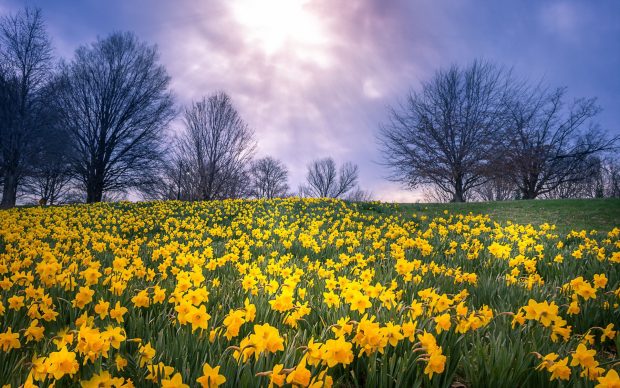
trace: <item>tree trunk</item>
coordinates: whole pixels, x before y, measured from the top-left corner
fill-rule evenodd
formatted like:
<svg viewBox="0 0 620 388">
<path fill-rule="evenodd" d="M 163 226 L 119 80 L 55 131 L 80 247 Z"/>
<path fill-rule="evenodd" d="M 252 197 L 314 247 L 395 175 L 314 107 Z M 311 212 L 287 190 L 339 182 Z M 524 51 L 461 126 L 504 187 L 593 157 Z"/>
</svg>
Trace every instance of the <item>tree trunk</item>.
<svg viewBox="0 0 620 388">
<path fill-rule="evenodd" d="M 91 180 L 87 186 L 87 195 L 86 202 L 89 203 L 101 202 L 103 194 L 103 183 L 101 178 L 96 177 Z"/>
<path fill-rule="evenodd" d="M 464 197 L 463 182 L 462 178 L 458 177 L 455 182 L 453 198 L 451 202 L 465 202 Z"/>
<path fill-rule="evenodd" d="M 534 199 L 538 196 L 538 192 L 536 190 L 535 186 L 536 186 L 535 182 L 533 183 L 529 182 L 523 187 L 522 194 L 522 199 L 528 200 L 533 199 Z"/>
<path fill-rule="evenodd" d="M 87 190 L 87 197 L 86 202 L 89 203 L 101 202 L 102 198 L 102 190 L 97 190 L 97 188 L 95 187 L 88 187 Z"/>
<path fill-rule="evenodd" d="M 539 181 L 539 175 L 536 171 L 531 171 L 523 178 L 522 195 L 522 199 L 534 199 L 538 196 L 539 192 L 537 189 L 537 185 Z"/>
<path fill-rule="evenodd" d="M 2 200 L 0 204 L 0 208 L 9 208 L 14 207 L 16 203 L 17 183 L 17 176 L 15 172 L 8 169 L 4 175 L 4 183 Z"/>
</svg>

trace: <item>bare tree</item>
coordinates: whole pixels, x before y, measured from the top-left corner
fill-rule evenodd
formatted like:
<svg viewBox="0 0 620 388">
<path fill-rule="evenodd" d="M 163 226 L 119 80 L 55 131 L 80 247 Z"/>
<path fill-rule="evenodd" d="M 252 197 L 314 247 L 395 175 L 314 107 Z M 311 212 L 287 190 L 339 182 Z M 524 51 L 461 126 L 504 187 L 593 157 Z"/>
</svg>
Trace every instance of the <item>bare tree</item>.
<svg viewBox="0 0 620 388">
<path fill-rule="evenodd" d="M 559 88 L 549 92 L 540 88 L 535 88 L 516 95 L 509 105 L 508 121 L 504 135 L 504 147 L 501 153 L 504 159 L 504 171 L 519 189 L 523 199 L 531 199 L 556 192 L 562 188 L 570 188 L 572 184 L 578 183 L 590 177 L 592 169 L 590 157 L 613 148 L 619 137 L 608 139 L 605 135 L 591 120 L 601 111 L 594 99 L 579 99 L 570 104 L 564 104 L 566 88 Z"/>
<path fill-rule="evenodd" d="M 440 189 L 437 185 L 429 184 L 421 187 L 423 202 L 432 203 L 447 203 L 453 201 L 453 194 Z M 471 201 L 471 197 L 472 191 L 468 191 L 465 195 L 464 200 L 467 201 Z"/>
<path fill-rule="evenodd" d="M 477 61 L 465 69 L 454 66 L 447 70 L 439 70 L 430 82 L 424 83 L 420 92 L 411 92 L 404 104 L 390 110 L 389 122 L 381 126 L 379 137 L 385 164 L 391 171 L 390 179 L 402 183 L 411 188 L 430 184 L 449 194 L 454 202 L 464 202 L 468 191 L 484 183 L 490 166 L 497 156 L 496 152 L 499 132 L 504 116 L 505 103 L 512 81 L 509 72 L 488 63 Z"/>
<path fill-rule="evenodd" d="M 578 171 L 588 171 L 584 174 L 579 176 L 578 178 L 566 181 L 547 193 L 540 195 L 545 198 L 615 198 L 620 197 L 620 166 L 613 156 L 602 157 L 592 156 L 583 161 L 588 165 Z"/>
<path fill-rule="evenodd" d="M 190 173 L 190 168 L 188 160 L 180 153 L 178 149 L 174 148 L 169 150 L 169 155 L 162 164 L 159 170 L 157 179 L 145 185 L 141 186 L 139 190 L 145 200 L 184 200 L 186 201 L 198 199 L 196 188 L 196 177 Z"/>
<path fill-rule="evenodd" d="M 373 194 L 369 191 L 364 190 L 358 186 L 347 194 L 345 198 L 345 200 L 355 202 L 369 202 L 373 200 Z"/>
<path fill-rule="evenodd" d="M 0 159 L 3 187 L 1 207 L 11 207 L 15 205 L 19 183 L 27 173 L 28 167 L 35 157 L 37 148 L 35 144 L 41 127 L 41 121 L 37 118 L 38 112 L 43 105 L 40 98 L 40 90 L 45 84 L 50 74 L 52 55 L 51 44 L 46 33 L 40 9 L 26 8 L 14 15 L 6 16 L 0 19 Z"/>
<path fill-rule="evenodd" d="M 540 197 L 549 199 L 584 198 L 590 198 L 603 197 L 602 167 L 600 158 L 594 156 L 586 159 L 582 160 L 582 165 L 574 169 L 574 176 L 569 177 L 551 189 L 541 194 Z"/>
<path fill-rule="evenodd" d="M 5 170 L 11 170 L 11 146 L 13 133 L 18 128 L 16 123 L 18 118 L 17 105 L 15 103 L 19 98 L 17 80 L 8 73 L 5 68 L 1 67 L 2 63 L 0 63 L 0 185 L 3 189 L 3 198 L 13 192 L 17 190 L 17 186 L 8 189 L 9 193 L 4 194 L 4 190 Z M 2 207 L 8 207 L 13 206 L 8 202 L 5 206 L 3 203 Z M 16 182 L 17 178 L 10 178 Z"/>
<path fill-rule="evenodd" d="M 603 178 L 604 196 L 614 198 L 620 198 L 620 161 L 616 158 L 608 158 L 603 161 L 602 169 L 603 171 Z"/>
<path fill-rule="evenodd" d="M 338 172 L 333 158 L 327 158 L 313 161 L 308 167 L 308 171 L 306 179 L 306 185 L 300 187 L 301 194 L 306 196 L 324 198 L 341 198 L 353 189 L 357 185 L 358 177 L 358 167 L 350 162 L 344 163 L 340 168 Z"/>
<path fill-rule="evenodd" d="M 182 153 L 186 158 L 190 174 L 196 179 L 195 188 L 197 199 L 208 200 L 239 197 L 244 196 L 247 190 L 247 169 L 255 149 L 254 133 L 243 120 L 233 105 L 229 96 L 222 92 L 218 92 L 193 104 L 185 110 L 184 120 L 185 130 L 181 136 L 180 146 Z"/>
<path fill-rule="evenodd" d="M 72 188 L 71 183 L 72 178 L 70 160 L 58 150 L 49 150 L 41 155 L 40 160 L 41 164 L 36 165 L 31 173 L 24 179 L 24 183 L 22 189 L 27 197 L 31 198 L 35 202 L 40 199 L 49 205 L 53 205 L 65 202 Z"/>
<path fill-rule="evenodd" d="M 492 172 L 488 175 L 488 179 L 482 184 L 472 190 L 473 197 L 475 200 L 488 201 L 503 201 L 513 199 L 515 199 L 516 187 L 509 178 L 507 178 L 503 171 L 497 170 Z"/>
<path fill-rule="evenodd" d="M 249 169 L 250 185 L 250 195 L 257 198 L 265 198 L 269 199 L 287 196 L 289 188 L 288 183 L 288 171 L 286 167 L 282 162 L 271 157 L 266 157 L 253 161 Z"/>
<path fill-rule="evenodd" d="M 86 202 L 100 202 L 105 192 L 121 191 L 134 187 L 138 187 L 154 177 L 159 164 L 165 128 L 174 116 L 173 100 L 168 88 L 170 79 L 163 66 L 158 63 L 158 54 L 156 48 L 141 42 L 131 33 L 115 33 L 104 39 L 99 39 L 91 45 L 78 48 L 71 63 L 62 65 L 63 85 L 61 96 L 61 107 L 65 126 L 70 130 L 76 146 L 74 169 L 86 193 Z"/>
<path fill-rule="evenodd" d="M 36 163 L 32 163 L 27 174 L 24 178 L 20 191 L 36 203 L 40 200 L 50 205 L 65 202 L 68 198 L 69 191 L 73 188 L 71 184 L 72 178 L 72 153 L 74 149 L 70 135 L 61 122 L 57 105 L 59 87 L 57 77 L 49 81 L 41 92 L 41 99 L 44 103 L 37 116 L 41 130 L 34 142 L 36 149 Z"/>
</svg>

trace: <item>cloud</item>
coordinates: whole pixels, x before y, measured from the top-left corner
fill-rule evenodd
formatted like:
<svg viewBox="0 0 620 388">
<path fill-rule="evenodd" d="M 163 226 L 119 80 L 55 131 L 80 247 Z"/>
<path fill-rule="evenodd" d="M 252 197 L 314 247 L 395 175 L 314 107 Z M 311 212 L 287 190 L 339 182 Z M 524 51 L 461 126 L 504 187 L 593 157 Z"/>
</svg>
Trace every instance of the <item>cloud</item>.
<svg viewBox="0 0 620 388">
<path fill-rule="evenodd" d="M 437 56 L 422 32 L 423 25 L 417 25 L 420 33 L 402 34 L 401 28 L 408 30 L 409 21 L 399 21 L 397 15 L 404 12 L 405 2 L 384 7 L 375 2 L 364 2 L 345 7 L 324 0 L 298 2 L 306 16 L 295 14 L 300 23 L 308 24 L 298 32 L 295 25 L 286 24 L 263 31 L 266 22 L 279 23 L 283 15 L 269 15 L 268 10 L 261 10 L 268 20 L 252 19 L 257 10 L 244 10 L 239 17 L 239 3 L 208 5 L 198 12 L 192 11 L 198 16 L 190 23 L 174 22 L 174 26 L 158 30 L 156 39 L 161 49 L 162 59 L 173 76 L 173 88 L 184 104 L 220 89 L 228 92 L 246 120 L 257 131 L 259 155 L 271 155 L 285 161 L 291 170 L 291 187 L 295 187 L 305 179 L 305 167 L 312 159 L 331 156 L 338 162 L 352 161 L 360 165 L 362 185 L 372 188 L 383 174 L 376 162 L 381 156 L 377 154 L 374 133 L 385 112 L 385 107 L 393 96 L 404 92 L 403 79 L 422 78 L 435 64 L 419 72 L 420 64 L 398 59 L 406 52 L 414 50 L 418 60 L 432 62 Z M 170 11 L 172 20 L 184 20 L 187 16 L 178 11 L 181 6 Z M 319 37 L 309 36 L 307 32 L 323 34 Z"/>
<path fill-rule="evenodd" d="M 367 98 L 374 99 L 382 97 L 383 94 L 378 86 L 374 80 L 370 79 L 364 79 L 362 87 L 363 93 Z"/>
<path fill-rule="evenodd" d="M 386 202 L 404 203 L 423 202 L 426 200 L 421 190 L 412 191 L 412 190 L 405 189 L 396 183 L 390 182 L 380 182 L 374 186 L 374 190 L 372 190 L 372 199 L 376 198 Z"/>
<path fill-rule="evenodd" d="M 540 9 L 540 18 L 544 28 L 549 32 L 561 38 L 575 40 L 578 36 L 580 31 L 584 16 L 583 10 L 578 9 L 577 5 L 573 3 L 565 1 L 558 1 L 546 4 Z"/>
</svg>

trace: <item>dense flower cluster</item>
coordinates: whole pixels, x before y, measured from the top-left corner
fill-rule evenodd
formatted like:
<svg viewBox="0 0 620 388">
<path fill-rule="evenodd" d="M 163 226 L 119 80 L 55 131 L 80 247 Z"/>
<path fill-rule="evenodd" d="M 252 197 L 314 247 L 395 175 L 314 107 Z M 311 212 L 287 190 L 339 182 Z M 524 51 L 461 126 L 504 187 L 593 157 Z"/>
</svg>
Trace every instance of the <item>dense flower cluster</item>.
<svg viewBox="0 0 620 388">
<path fill-rule="evenodd" d="M 559 383 L 579 386 L 618 387 L 620 306 L 620 228 L 605 232 L 575 231 L 561 236 L 552 225 L 495 224 L 488 216 L 447 214 L 433 218 L 394 205 L 345 203 L 337 200 L 291 199 L 264 201 L 163 202 L 13 209 L 0 214 L 0 382 L 14 386 L 65 385 L 132 387 L 153 385 L 162 387 L 273 386 L 331 387 L 335 386 L 491 386 L 500 381 L 516 386 L 554 386 Z"/>
</svg>

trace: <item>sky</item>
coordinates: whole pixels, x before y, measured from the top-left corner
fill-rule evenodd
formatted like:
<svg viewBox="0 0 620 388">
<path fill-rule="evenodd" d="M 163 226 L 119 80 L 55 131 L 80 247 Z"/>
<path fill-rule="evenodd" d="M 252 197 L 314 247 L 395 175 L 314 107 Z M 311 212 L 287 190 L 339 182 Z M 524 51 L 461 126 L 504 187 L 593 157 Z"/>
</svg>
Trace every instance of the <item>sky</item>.
<svg viewBox="0 0 620 388">
<path fill-rule="evenodd" d="M 603 110 L 596 119 L 602 128 L 614 134 L 620 134 L 620 0 L 579 1 L 559 0 L 504 1 L 442 0 L 206 0 L 199 1 L 181 0 L 53 0 L 0 0 L 0 15 L 14 12 L 27 5 L 40 7 L 58 57 L 70 59 L 78 46 L 88 44 L 115 31 L 134 31 L 140 39 L 158 46 L 161 61 L 172 78 L 171 87 L 180 108 L 219 90 L 227 92 L 244 119 L 256 133 L 258 157 L 270 155 L 283 161 L 289 169 L 291 187 L 295 189 L 305 178 L 307 165 L 314 159 L 332 156 L 338 164 L 349 161 L 359 165 L 361 187 L 383 201 L 412 202 L 423 200 L 422 192 L 409 190 L 385 179 L 389 172 L 382 164 L 376 138 L 380 124 L 386 121 L 389 106 L 394 106 L 432 77 L 436 70 L 456 64 L 464 66 L 479 58 L 510 68 L 519 76 L 536 82 L 542 80 L 552 87 L 567 86 L 569 98 L 596 97 Z M 176 129 L 181 125 L 180 120 L 172 124 Z"/>
</svg>

